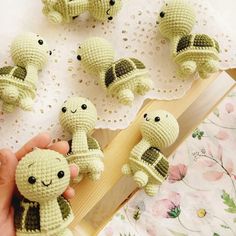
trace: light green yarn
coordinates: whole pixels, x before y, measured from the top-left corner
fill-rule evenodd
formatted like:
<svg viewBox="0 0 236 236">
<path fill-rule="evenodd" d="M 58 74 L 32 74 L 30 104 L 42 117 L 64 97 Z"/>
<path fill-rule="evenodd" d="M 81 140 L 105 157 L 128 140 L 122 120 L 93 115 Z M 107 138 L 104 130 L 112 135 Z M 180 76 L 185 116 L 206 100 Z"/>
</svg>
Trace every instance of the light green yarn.
<svg viewBox="0 0 236 236">
<path fill-rule="evenodd" d="M 73 221 L 73 214 L 69 202 L 61 196 L 68 186 L 70 179 L 70 172 L 68 164 L 64 156 L 52 150 L 46 150 L 37 149 L 24 156 L 17 166 L 15 178 L 17 187 L 19 191 L 24 198 L 20 201 L 19 206 L 15 210 L 15 222 L 16 234 L 17 236 L 36 235 L 45 235 L 52 236 L 61 235 L 68 236 L 73 234 L 66 228 Z"/>
<path fill-rule="evenodd" d="M 61 110 L 59 118 L 61 124 L 64 129 L 72 134 L 72 142 L 71 153 L 68 154 L 67 159 L 69 163 L 73 163 L 77 165 L 79 169 L 79 175 L 76 180 L 78 183 L 86 175 L 92 180 L 98 180 L 100 177 L 104 169 L 104 165 L 102 161 L 103 155 L 101 150 L 97 141 L 90 136 L 90 132 L 94 129 L 97 118 L 97 112 L 95 107 L 92 102 L 85 98 L 79 97 L 73 97 L 65 101 Z"/>
<path fill-rule="evenodd" d="M 122 5 L 121 0 L 79 0 L 75 1 L 63 0 L 54 0 L 56 1 L 48 0 L 42 0 L 44 5 L 43 12 L 48 18 L 50 22 L 55 23 L 68 23 L 72 21 L 76 17 L 87 11 L 89 12 L 91 16 L 100 21 L 112 20 L 117 14 L 120 10 Z"/>
<path fill-rule="evenodd" d="M 144 188 L 145 192 L 150 196 L 155 196 L 157 189 L 157 185 L 161 183 L 166 179 L 168 171 L 169 164 L 166 158 L 161 152 L 161 150 L 166 148 L 173 144 L 177 138 L 179 133 L 179 126 L 177 121 L 173 115 L 166 111 L 162 110 L 158 110 L 145 114 L 143 119 L 140 125 L 140 129 L 142 136 L 141 140 L 132 150 L 129 159 L 128 163 L 122 167 L 122 173 L 125 175 L 131 175 L 137 184 L 139 188 Z"/>
<path fill-rule="evenodd" d="M 82 43 L 78 49 L 78 59 L 87 71 L 98 76 L 100 83 L 105 90 L 110 94 L 116 97 L 121 104 L 128 105 L 132 105 L 134 100 L 135 94 L 140 95 L 144 95 L 153 87 L 152 81 L 149 76 L 149 73 L 145 66 L 142 62 L 135 58 L 123 58 L 117 61 L 114 60 L 114 51 L 110 43 L 105 39 L 96 37 L 92 37 Z"/>
<path fill-rule="evenodd" d="M 172 45 L 172 53 L 174 60 L 179 66 L 178 72 L 178 76 L 182 79 L 186 79 L 193 75 L 196 72 L 198 72 L 199 76 L 204 79 L 208 77 L 212 73 L 219 71 L 219 45 L 217 41 L 207 35 L 201 34 L 190 34 L 194 25 L 196 21 L 195 13 L 193 7 L 185 0 L 169 0 L 162 8 L 159 15 L 158 20 L 159 27 L 160 33 L 171 41 Z"/>
<path fill-rule="evenodd" d="M 16 65 L 11 67 L 9 66 L 0 68 L 0 98 L 3 102 L 2 110 L 5 112 L 13 112 L 17 106 L 27 111 L 32 110 L 33 100 L 36 95 L 36 85 L 38 78 L 38 71 L 41 70 L 46 63 L 50 52 L 46 43 L 42 37 L 36 34 L 32 33 L 25 33 L 15 38 L 11 45 L 11 53 L 13 61 Z"/>
</svg>

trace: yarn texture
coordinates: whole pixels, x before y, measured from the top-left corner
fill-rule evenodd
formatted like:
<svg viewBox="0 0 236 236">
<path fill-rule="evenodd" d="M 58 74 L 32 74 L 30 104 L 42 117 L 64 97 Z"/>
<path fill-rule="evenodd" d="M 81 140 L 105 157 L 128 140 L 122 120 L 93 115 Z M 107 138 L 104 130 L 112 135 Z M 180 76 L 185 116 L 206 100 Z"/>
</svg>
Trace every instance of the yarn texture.
<svg viewBox="0 0 236 236">
<path fill-rule="evenodd" d="M 37 235 L 48 236 L 72 236 L 71 231 L 66 227 L 73 221 L 73 215 L 71 207 L 69 203 L 62 195 L 68 186 L 70 179 L 70 173 L 69 166 L 64 156 L 52 150 L 46 150 L 36 149 L 25 156 L 18 164 L 15 177 L 17 188 L 23 197 L 24 198 L 17 202 L 15 209 L 15 218 L 14 220 L 17 236 Z"/>
<path fill-rule="evenodd" d="M 77 58 L 85 68 L 89 72 L 96 75 L 100 77 L 100 83 L 105 90 L 110 94 L 116 97 L 120 103 L 126 105 L 130 105 L 133 103 L 135 94 L 144 95 L 151 89 L 153 85 L 149 75 L 148 71 L 145 66 L 142 62 L 135 58 L 124 58 L 117 61 L 114 60 L 114 51 L 112 47 L 109 42 L 102 38 L 93 37 L 81 44 L 78 50 L 78 54 Z"/>
<path fill-rule="evenodd" d="M 150 196 L 154 196 L 157 191 L 157 185 L 161 183 L 166 179 L 168 172 L 169 165 L 168 161 L 165 156 L 161 152 L 161 150 L 168 147 L 173 144 L 176 140 L 178 136 L 179 132 L 179 126 L 177 121 L 173 115 L 166 111 L 162 110 L 154 111 L 148 114 L 144 114 L 144 118 L 140 125 L 140 130 L 142 135 L 142 139 L 132 150 L 127 164 L 123 165 L 122 170 L 122 174 L 133 176 L 134 180 L 140 188 L 144 188 L 145 192 Z"/>
<path fill-rule="evenodd" d="M 120 10 L 122 5 L 121 0 L 65 0 L 42 0 L 44 5 L 43 10 L 44 15 L 46 15 L 50 22 L 57 24 L 60 23 L 68 23 L 83 13 L 87 11 L 89 12 L 91 16 L 100 21 L 111 20 L 115 17 Z"/>
<path fill-rule="evenodd" d="M 90 132 L 94 129 L 97 118 L 97 112 L 95 107 L 88 99 L 80 97 L 73 97 L 65 101 L 61 110 L 59 119 L 61 124 L 64 129 L 72 134 L 71 149 L 67 156 L 68 163 L 73 163 L 77 165 L 79 169 L 79 176 L 73 181 L 80 182 L 83 178 L 86 174 L 90 179 L 94 181 L 99 179 L 101 175 L 104 170 L 104 165 L 102 160 L 103 154 L 98 143 L 95 139 L 90 136 Z"/>
<path fill-rule="evenodd" d="M 197 72 L 202 79 L 208 78 L 210 74 L 217 72 L 219 69 L 219 56 L 220 48 L 218 42 L 213 38 L 205 34 L 190 34 L 194 25 L 196 21 L 195 14 L 193 7 L 185 0 L 170 0 L 164 5 L 159 14 L 158 21 L 160 32 L 163 36 L 169 39 L 172 44 L 172 54 L 175 62 L 179 65 L 178 76 L 183 79 L 188 78 Z"/>
<path fill-rule="evenodd" d="M 0 98 L 3 102 L 2 108 L 3 112 L 9 113 L 14 111 L 14 109 L 18 106 L 22 109 L 28 111 L 32 110 L 33 100 L 36 95 L 36 85 L 38 78 L 38 71 L 41 70 L 46 63 L 48 58 L 48 55 L 51 54 L 46 43 L 42 37 L 36 34 L 32 33 L 26 33 L 16 37 L 11 46 L 11 53 L 13 61 L 15 64 L 15 66 L 7 66 L 0 69 Z"/>
</svg>

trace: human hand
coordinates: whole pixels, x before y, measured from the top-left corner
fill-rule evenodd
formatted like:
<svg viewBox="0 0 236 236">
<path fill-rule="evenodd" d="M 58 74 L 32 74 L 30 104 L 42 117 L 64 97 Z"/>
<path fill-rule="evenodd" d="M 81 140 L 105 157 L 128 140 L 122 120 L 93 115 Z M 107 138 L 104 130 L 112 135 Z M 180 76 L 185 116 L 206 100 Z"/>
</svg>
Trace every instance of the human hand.
<svg viewBox="0 0 236 236">
<path fill-rule="evenodd" d="M 4 149 L 0 150 L 0 235 L 9 236 L 15 236 L 14 219 L 14 210 L 12 206 L 12 199 L 17 193 L 15 182 L 15 173 L 17 165 L 19 160 L 24 157 L 27 153 L 31 152 L 33 148 L 50 149 L 54 150 L 62 154 L 68 153 L 69 147 L 68 143 L 63 141 L 51 144 L 51 138 L 47 133 L 43 133 L 38 135 L 32 139 L 22 147 L 19 151 L 14 154 L 10 149 Z M 74 196 L 74 189 L 68 186 L 68 187 L 63 196 L 68 199 Z M 71 178 L 74 179 L 78 174 L 78 170 L 76 165 L 70 166 Z"/>
</svg>

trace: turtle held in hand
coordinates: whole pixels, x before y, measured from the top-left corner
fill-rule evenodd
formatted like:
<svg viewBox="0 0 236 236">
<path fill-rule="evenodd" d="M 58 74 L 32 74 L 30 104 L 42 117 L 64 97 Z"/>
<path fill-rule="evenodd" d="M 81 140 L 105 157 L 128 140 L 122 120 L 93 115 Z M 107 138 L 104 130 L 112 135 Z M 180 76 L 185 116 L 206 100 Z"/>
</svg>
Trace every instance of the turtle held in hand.
<svg viewBox="0 0 236 236">
<path fill-rule="evenodd" d="M 122 173 L 126 175 L 132 175 L 134 180 L 140 188 L 144 188 L 145 192 L 150 196 L 154 196 L 157 191 L 157 185 L 161 183 L 166 179 L 168 172 L 169 165 L 167 159 L 161 152 L 162 149 L 166 148 L 174 143 L 178 136 L 179 132 L 179 126 L 177 121 L 173 115 L 166 111 L 158 110 L 144 115 L 144 119 L 141 123 L 140 128 L 142 136 L 142 140 L 132 149 L 127 165 L 126 163 L 122 168 Z"/>
<path fill-rule="evenodd" d="M 46 15 L 50 22 L 55 23 L 68 23 L 78 16 L 87 11 L 89 12 L 91 16 L 100 21 L 111 20 L 116 16 L 120 9 L 122 4 L 120 0 L 42 0 L 44 6 L 43 11 L 44 15 Z"/>
<path fill-rule="evenodd" d="M 98 180 L 104 170 L 104 165 L 102 160 L 103 154 L 98 143 L 95 139 L 91 137 L 89 133 L 94 129 L 97 118 L 97 112 L 95 106 L 88 99 L 80 97 L 73 97 L 65 101 L 61 110 L 60 115 L 60 123 L 64 129 L 72 134 L 72 140 L 70 153 L 68 153 L 67 158 L 68 162 L 71 164 L 73 163 L 77 165 L 80 171 L 78 178 L 74 181 L 79 182 L 86 175 L 92 180 Z"/>
<path fill-rule="evenodd" d="M 15 177 L 18 190 L 23 197 L 15 207 L 15 217 L 14 221 L 16 230 L 16 236 L 72 236 L 71 231 L 67 228 L 73 219 L 73 215 L 71 207 L 69 203 L 62 195 L 68 186 L 70 179 L 70 172 L 68 164 L 64 156 L 52 150 L 46 150 L 36 149 L 25 156 L 18 164 Z"/>
<path fill-rule="evenodd" d="M 77 58 L 85 68 L 90 72 L 100 77 L 100 82 L 103 88 L 108 91 L 108 93 L 118 98 L 119 102 L 125 105 L 132 105 L 134 98 L 134 94 L 143 95 L 147 93 L 152 87 L 152 80 L 150 79 L 148 71 L 143 63 L 137 59 L 133 58 L 124 58 L 114 62 L 114 51 L 112 47 L 109 42 L 102 38 L 93 37 L 89 39 L 80 45 Z"/>
<path fill-rule="evenodd" d="M 199 76 L 203 79 L 207 78 L 210 74 L 219 71 L 219 54 L 220 50 L 218 42 L 213 38 L 205 34 L 190 34 L 191 31 L 196 21 L 195 17 L 195 13 L 193 7 L 185 0 L 169 0 L 163 7 L 160 12 L 158 19 L 159 30 L 162 35 L 170 40 L 172 44 L 172 53 L 175 62 L 179 65 L 179 69 L 178 74 L 180 78 L 188 78 L 196 72 L 198 72 Z"/>
<path fill-rule="evenodd" d="M 15 38 L 11 46 L 11 54 L 14 62 L 17 66 L 7 66 L 0 69 L 0 98 L 3 102 L 2 108 L 4 112 L 11 112 L 18 106 L 24 110 L 28 111 L 32 109 L 33 101 L 36 95 L 36 83 L 38 79 L 38 70 L 41 70 L 47 61 L 49 53 L 51 56 L 51 51 L 49 51 L 46 43 L 42 37 L 36 34 L 32 33 L 25 33 Z"/>
</svg>

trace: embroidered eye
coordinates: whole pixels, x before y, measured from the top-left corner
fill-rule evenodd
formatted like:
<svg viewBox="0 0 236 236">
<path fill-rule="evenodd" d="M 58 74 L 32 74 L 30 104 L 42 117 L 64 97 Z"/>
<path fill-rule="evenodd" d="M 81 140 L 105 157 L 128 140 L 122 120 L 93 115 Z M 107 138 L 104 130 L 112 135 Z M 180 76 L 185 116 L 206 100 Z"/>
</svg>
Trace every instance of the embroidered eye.
<svg viewBox="0 0 236 236">
<path fill-rule="evenodd" d="M 88 109 L 87 108 L 87 105 L 85 104 L 84 104 L 80 107 L 84 110 Z"/>
<path fill-rule="evenodd" d="M 110 0 L 110 4 L 111 6 L 115 5 L 115 0 Z"/>
<path fill-rule="evenodd" d="M 160 117 L 156 116 L 158 117 L 155 117 L 155 122 L 159 122 L 160 121 Z"/>
<path fill-rule="evenodd" d="M 57 175 L 59 179 L 63 178 L 65 174 L 64 175 L 64 171 L 59 171 Z"/>
<path fill-rule="evenodd" d="M 63 113 L 66 113 L 67 109 L 66 107 L 63 107 L 62 110 Z"/>
<path fill-rule="evenodd" d="M 147 117 L 147 113 L 145 113 L 144 116 L 145 119 Z"/>
<path fill-rule="evenodd" d="M 28 182 L 33 185 L 34 184 L 36 183 L 36 178 L 34 176 L 30 176 L 28 179 Z"/>
<path fill-rule="evenodd" d="M 38 40 L 38 43 L 41 45 L 43 45 L 43 40 L 39 39 L 41 40 Z"/>
<path fill-rule="evenodd" d="M 164 18 L 165 14 L 166 13 L 162 11 L 160 14 L 160 17 L 163 18 Z"/>
<path fill-rule="evenodd" d="M 77 60 L 81 61 L 81 56 L 79 54 L 77 57 Z"/>
</svg>

